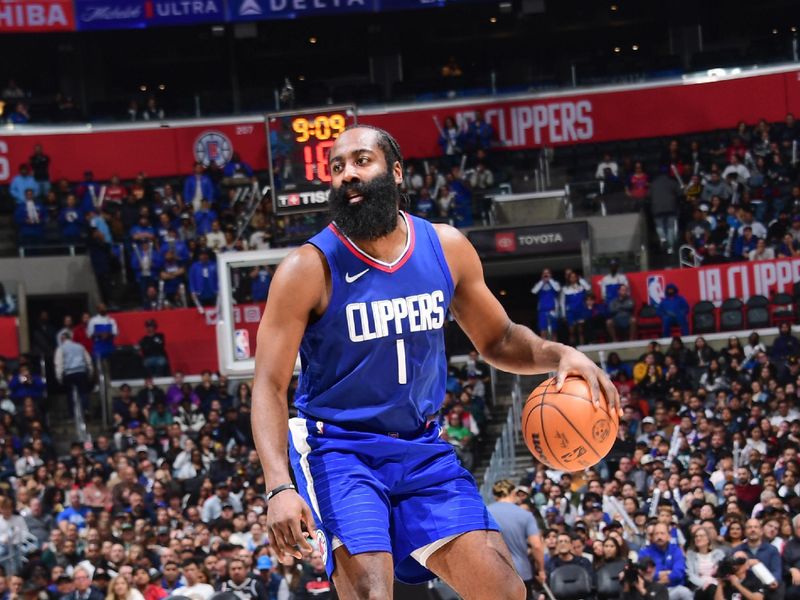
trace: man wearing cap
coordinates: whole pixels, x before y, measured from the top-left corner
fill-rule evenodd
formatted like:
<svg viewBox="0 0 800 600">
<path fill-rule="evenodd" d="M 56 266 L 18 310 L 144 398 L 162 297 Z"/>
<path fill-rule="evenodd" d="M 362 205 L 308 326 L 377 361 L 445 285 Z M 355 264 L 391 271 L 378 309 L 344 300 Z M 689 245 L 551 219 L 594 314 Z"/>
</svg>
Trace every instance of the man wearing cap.
<svg viewBox="0 0 800 600">
<path fill-rule="evenodd" d="M 169 369 L 165 338 L 164 334 L 157 331 L 157 322 L 153 319 L 148 319 L 145 323 L 145 335 L 139 340 L 139 347 L 143 361 L 143 365 L 149 374 L 155 376 L 164 376 L 169 375 Z"/>
<path fill-rule="evenodd" d="M 241 600 L 270 600 L 270 595 L 263 581 L 249 575 L 245 564 L 243 560 L 239 558 L 234 558 L 229 561 L 228 566 L 229 578 L 221 583 L 218 591 L 225 592 L 232 592 Z M 258 563 L 266 566 L 266 562 L 260 560 L 263 558 L 269 560 L 269 556 L 263 556 L 259 558 Z M 271 569 L 271 560 L 267 569 Z"/>
<path fill-rule="evenodd" d="M 528 597 L 531 598 L 534 573 L 531 562 L 531 557 L 536 565 L 535 577 L 541 584 L 545 579 L 544 549 L 537 524 L 531 512 L 522 508 L 516 504 L 517 490 L 509 479 L 505 479 L 496 482 L 492 490 L 496 501 L 487 507 L 489 511 L 495 519 L 500 527 L 501 534 L 511 553 L 515 568 L 528 589 Z"/>
<path fill-rule="evenodd" d="M 641 431 L 637 438 L 637 442 L 643 442 L 649 445 L 653 438 L 657 435 L 664 433 L 656 431 L 656 424 L 655 420 L 651 415 L 646 417 L 641 420 Z M 649 454 L 645 454 L 640 460 L 640 464 L 645 465 L 652 461 L 653 456 Z M 649 457 L 651 460 L 645 461 L 645 457 Z"/>
<path fill-rule="evenodd" d="M 224 505 L 230 505 L 236 513 L 242 512 L 241 502 L 235 495 L 231 495 L 228 481 L 222 481 L 216 484 L 216 490 L 215 494 L 206 500 L 203 504 L 201 512 L 202 521 L 206 523 L 210 523 L 221 516 Z"/>
</svg>

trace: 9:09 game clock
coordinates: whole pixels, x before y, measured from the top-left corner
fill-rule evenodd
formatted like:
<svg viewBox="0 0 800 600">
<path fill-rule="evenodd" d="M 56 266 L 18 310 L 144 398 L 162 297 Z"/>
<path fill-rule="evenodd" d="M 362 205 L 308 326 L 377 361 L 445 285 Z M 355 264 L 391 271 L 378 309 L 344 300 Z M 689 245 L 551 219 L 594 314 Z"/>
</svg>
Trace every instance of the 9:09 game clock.
<svg viewBox="0 0 800 600">
<path fill-rule="evenodd" d="M 274 211 L 278 214 L 290 214 L 326 210 L 328 203 L 328 191 L 331 177 L 328 165 L 329 152 L 339 135 L 348 127 L 356 123 L 356 112 L 353 106 L 342 106 L 271 113 L 266 116 L 268 140 L 267 146 L 270 169 L 270 181 L 273 192 Z"/>
</svg>

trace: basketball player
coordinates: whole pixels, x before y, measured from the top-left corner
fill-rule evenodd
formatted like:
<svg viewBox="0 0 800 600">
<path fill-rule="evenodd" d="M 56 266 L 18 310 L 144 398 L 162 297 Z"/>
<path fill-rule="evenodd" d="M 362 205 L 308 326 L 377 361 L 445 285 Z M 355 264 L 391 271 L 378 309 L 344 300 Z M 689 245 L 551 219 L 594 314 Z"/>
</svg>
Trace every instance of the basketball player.
<svg viewBox="0 0 800 600">
<path fill-rule="evenodd" d="M 442 328 L 449 310 L 486 361 L 503 370 L 527 375 L 557 370 L 560 387 L 567 375 L 579 375 L 588 381 L 596 408 L 603 399 L 612 410 L 620 407 L 614 385 L 592 361 L 574 349 L 541 339 L 525 327 L 513 323 L 485 284 L 478 255 L 464 236 L 450 226 L 434 225 L 399 210 L 403 166 L 399 146 L 386 131 L 360 125 L 341 133 L 328 158 L 332 180 L 330 195 L 332 224 L 285 258 L 275 274 L 258 334 L 252 420 L 257 449 L 266 474 L 269 538 L 279 556 L 303 557 L 313 550 L 306 537 L 315 538 L 341 600 L 391 599 L 394 575 L 403 582 L 419 583 L 438 575 L 467 600 L 524 600 L 526 591 L 496 525 L 486 509 L 470 473 L 460 466 L 450 445 L 441 440 L 434 419 L 445 395 L 446 363 Z M 287 394 L 298 350 L 302 367 L 294 402 L 300 415 L 288 423 Z M 292 485 L 287 462 L 286 438 L 297 486 Z"/>
</svg>

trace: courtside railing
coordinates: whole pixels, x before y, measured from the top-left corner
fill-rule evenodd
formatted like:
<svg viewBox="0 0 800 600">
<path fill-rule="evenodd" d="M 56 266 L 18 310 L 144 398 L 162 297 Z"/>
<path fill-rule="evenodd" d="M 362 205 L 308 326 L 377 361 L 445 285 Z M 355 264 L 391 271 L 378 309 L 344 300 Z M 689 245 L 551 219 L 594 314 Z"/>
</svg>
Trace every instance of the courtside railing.
<svg viewBox="0 0 800 600">
<path fill-rule="evenodd" d="M 517 374 L 513 380 L 511 392 L 511 401 L 505 422 L 496 443 L 483 479 L 483 483 L 480 489 L 483 499 L 487 504 L 493 501 L 492 487 L 497 480 L 505 478 L 513 478 L 516 474 L 516 445 L 522 441 L 521 426 L 521 414 L 523 402 L 521 379 Z M 497 374 L 492 366 L 492 383 L 496 381 Z"/>
</svg>

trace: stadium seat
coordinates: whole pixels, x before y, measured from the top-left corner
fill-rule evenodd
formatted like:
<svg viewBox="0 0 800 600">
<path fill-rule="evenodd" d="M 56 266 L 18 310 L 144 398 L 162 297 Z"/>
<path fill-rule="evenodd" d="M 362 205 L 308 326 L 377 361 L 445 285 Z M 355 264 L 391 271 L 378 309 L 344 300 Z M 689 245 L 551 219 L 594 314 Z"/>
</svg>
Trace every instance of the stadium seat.
<svg viewBox="0 0 800 600">
<path fill-rule="evenodd" d="M 754 295 L 747 300 L 746 307 L 746 328 L 757 328 L 768 327 L 770 323 L 770 318 L 769 301 L 764 295 Z"/>
<path fill-rule="evenodd" d="M 744 323 L 742 311 L 743 307 L 743 303 L 737 298 L 730 298 L 723 301 L 720 311 L 720 329 L 724 331 L 738 330 L 743 328 Z"/>
<path fill-rule="evenodd" d="M 639 333 L 639 337 L 645 339 L 653 339 L 661 337 L 662 329 L 662 319 L 657 313 L 654 307 L 644 304 L 637 315 L 637 328 Z"/>
<path fill-rule="evenodd" d="M 601 600 L 612 600 L 621 596 L 622 590 L 619 575 L 623 568 L 625 563 L 622 561 L 616 561 L 603 565 L 597 572 L 597 597 Z"/>
<path fill-rule="evenodd" d="M 692 315 L 692 332 L 695 334 L 710 333 L 716 331 L 717 327 L 716 323 L 715 308 L 714 304 L 709 301 L 701 301 L 694 305 Z"/>
<path fill-rule="evenodd" d="M 784 322 L 793 323 L 795 319 L 793 307 L 794 302 L 792 296 L 787 293 L 780 292 L 773 295 L 771 300 L 772 308 L 772 325 L 777 326 Z"/>
<path fill-rule="evenodd" d="M 558 600 L 578 600 L 590 597 L 592 592 L 591 585 L 591 580 L 589 574 L 584 568 L 574 565 L 564 565 L 553 570 L 550 576 L 550 587 L 553 594 Z"/>
</svg>

